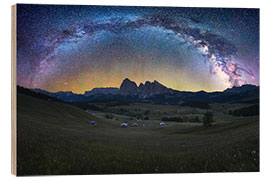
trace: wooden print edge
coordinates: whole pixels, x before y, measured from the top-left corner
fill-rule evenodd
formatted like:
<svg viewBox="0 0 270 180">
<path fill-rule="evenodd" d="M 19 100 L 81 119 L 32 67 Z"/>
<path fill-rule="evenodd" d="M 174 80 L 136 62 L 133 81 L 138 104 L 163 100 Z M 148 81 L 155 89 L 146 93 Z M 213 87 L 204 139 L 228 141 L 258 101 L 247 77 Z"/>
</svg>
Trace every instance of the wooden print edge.
<svg viewBox="0 0 270 180">
<path fill-rule="evenodd" d="M 12 5 L 11 8 L 11 21 L 12 19 L 11 26 L 11 62 L 11 90 L 11 138 L 11 172 L 13 175 L 17 175 L 17 95 L 16 80 L 17 58 L 17 45 L 16 41 L 17 37 L 17 20 L 16 16 L 17 10 L 17 5 Z"/>
</svg>

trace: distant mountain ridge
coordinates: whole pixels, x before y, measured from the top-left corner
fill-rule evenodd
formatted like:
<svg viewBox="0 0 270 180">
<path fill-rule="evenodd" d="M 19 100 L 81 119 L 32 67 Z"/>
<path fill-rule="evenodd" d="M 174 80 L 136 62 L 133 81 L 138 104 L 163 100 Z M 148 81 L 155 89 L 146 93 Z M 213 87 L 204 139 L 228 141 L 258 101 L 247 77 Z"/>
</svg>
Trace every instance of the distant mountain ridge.
<svg viewBox="0 0 270 180">
<path fill-rule="evenodd" d="M 227 88 L 224 92 L 229 93 L 244 93 L 242 92 L 253 90 L 257 88 L 257 86 L 252 85 L 248 84 L 243 85 L 238 87 L 235 86 L 231 88 Z"/>
<path fill-rule="evenodd" d="M 32 91 L 44 94 L 48 96 L 54 97 L 62 100 L 68 102 L 74 102 L 107 101 L 113 100 L 126 101 L 145 101 L 157 103 L 174 104 L 181 104 L 185 102 L 199 101 L 204 102 L 212 103 L 216 102 L 217 103 L 243 101 L 249 101 L 253 99 L 259 99 L 259 87 L 254 85 L 247 84 L 242 86 L 229 88 L 221 92 L 208 92 L 202 91 L 194 92 L 182 91 L 174 90 L 163 85 L 155 80 L 153 82 L 147 81 L 143 84 L 142 82 L 138 87 L 135 82 L 125 77 L 119 88 L 113 87 L 108 87 L 94 88 L 90 91 L 87 91 L 83 94 L 76 94 L 70 91 L 62 91 L 54 93 L 50 92 L 40 89 L 32 89 Z"/>
<path fill-rule="evenodd" d="M 152 95 L 156 94 L 165 93 L 169 93 L 175 91 L 177 91 L 168 88 L 157 81 L 155 80 L 152 82 L 146 81 L 145 84 L 141 83 L 140 83 L 139 87 L 134 81 L 132 81 L 127 78 L 125 78 L 122 83 L 121 82 L 120 88 L 113 87 L 109 87 L 93 88 L 93 89 L 89 91 L 85 91 L 85 93 L 83 94 L 77 94 L 70 91 L 60 91 L 55 93 L 44 91 L 46 90 L 38 89 L 31 89 L 35 92 L 41 93 L 50 96 L 70 102 L 73 101 L 85 101 L 93 99 L 89 97 L 93 96 L 100 96 L 105 95 L 109 96 L 113 95 L 128 96 L 137 96 L 141 98 L 146 98 Z"/>
<path fill-rule="evenodd" d="M 112 95 L 120 93 L 119 92 L 119 88 L 110 87 L 106 88 L 102 88 L 104 87 L 100 88 L 94 88 L 90 91 L 85 91 L 84 95 L 87 96 L 89 96 L 99 94 L 103 94 L 107 95 L 112 94 Z"/>
</svg>

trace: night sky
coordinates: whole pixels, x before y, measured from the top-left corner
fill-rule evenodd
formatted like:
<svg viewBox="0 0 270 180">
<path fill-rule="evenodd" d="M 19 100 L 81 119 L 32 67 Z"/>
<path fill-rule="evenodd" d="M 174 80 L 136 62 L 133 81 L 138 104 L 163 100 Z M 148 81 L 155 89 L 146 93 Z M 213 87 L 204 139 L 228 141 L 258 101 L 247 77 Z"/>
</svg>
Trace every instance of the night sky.
<svg viewBox="0 0 270 180">
<path fill-rule="evenodd" d="M 259 85 L 259 9 L 253 9 L 190 8 L 137 7 L 82 6 L 27 5 L 19 4 L 17 8 L 17 84 L 29 88 L 40 88 L 51 92 L 62 91 L 72 91 L 76 93 L 82 93 L 96 87 L 119 87 L 124 78 L 129 78 L 137 83 L 156 80 L 170 88 L 188 91 L 197 91 L 201 90 L 210 91 L 224 90 L 229 87 L 250 84 Z"/>
</svg>

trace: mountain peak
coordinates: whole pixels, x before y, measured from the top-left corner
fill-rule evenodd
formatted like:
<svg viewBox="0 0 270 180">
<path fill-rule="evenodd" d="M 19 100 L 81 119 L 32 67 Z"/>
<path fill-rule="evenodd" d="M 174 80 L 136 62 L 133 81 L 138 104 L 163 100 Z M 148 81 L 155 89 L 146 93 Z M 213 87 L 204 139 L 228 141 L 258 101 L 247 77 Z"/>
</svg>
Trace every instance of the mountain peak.
<svg viewBox="0 0 270 180">
<path fill-rule="evenodd" d="M 125 78 L 122 83 L 120 87 L 120 93 L 123 94 L 127 95 L 130 94 L 132 95 L 137 94 L 137 88 L 138 88 L 136 83 L 135 82 L 130 80 L 127 78 Z"/>
<path fill-rule="evenodd" d="M 159 81 L 154 80 L 153 82 L 147 81 L 146 81 L 144 85 L 142 82 L 138 88 L 138 92 L 139 91 L 141 95 L 145 97 L 153 95 L 153 94 L 166 93 L 170 92 L 170 89 L 169 89 L 163 85 L 158 82 Z"/>
<path fill-rule="evenodd" d="M 143 82 L 142 84 L 141 82 L 139 85 L 139 88 L 144 86 Z"/>
<path fill-rule="evenodd" d="M 132 82 L 129 78 L 125 78 L 122 83 L 125 82 Z"/>
</svg>

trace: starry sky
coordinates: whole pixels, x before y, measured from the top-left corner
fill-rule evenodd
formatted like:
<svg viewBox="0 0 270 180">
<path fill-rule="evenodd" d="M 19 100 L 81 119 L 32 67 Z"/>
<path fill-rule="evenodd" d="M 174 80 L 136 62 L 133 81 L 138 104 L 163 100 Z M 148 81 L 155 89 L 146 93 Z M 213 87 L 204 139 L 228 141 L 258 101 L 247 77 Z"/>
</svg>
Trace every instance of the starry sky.
<svg viewBox="0 0 270 180">
<path fill-rule="evenodd" d="M 96 87 L 119 87 L 124 78 L 129 78 L 137 83 L 156 80 L 170 88 L 187 91 L 219 91 L 234 86 L 240 86 L 244 84 L 250 84 L 259 85 L 259 9 L 205 8 L 161 7 L 136 7 L 114 6 L 90 6 L 36 5 L 18 4 L 17 9 L 17 84 L 29 88 L 40 88 L 51 92 L 64 91 L 71 91 L 75 93 L 82 93 Z"/>
</svg>

